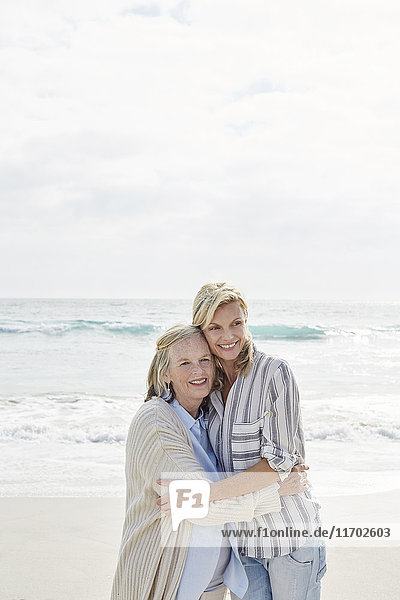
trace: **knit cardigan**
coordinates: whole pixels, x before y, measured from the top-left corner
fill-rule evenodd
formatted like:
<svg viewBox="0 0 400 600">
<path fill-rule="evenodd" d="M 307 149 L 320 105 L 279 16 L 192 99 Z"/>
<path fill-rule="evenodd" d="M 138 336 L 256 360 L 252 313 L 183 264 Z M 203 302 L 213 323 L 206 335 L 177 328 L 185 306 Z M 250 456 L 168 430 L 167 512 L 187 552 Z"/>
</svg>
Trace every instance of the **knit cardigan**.
<svg viewBox="0 0 400 600">
<path fill-rule="evenodd" d="M 206 479 L 205 473 L 196 460 L 189 435 L 183 423 L 165 400 L 160 398 L 153 398 L 141 406 L 133 418 L 127 435 L 125 472 L 126 478 L 126 490 L 125 517 L 119 554 L 112 586 L 111 600 L 174 600 L 182 573 L 190 540 L 192 523 L 206 526 L 241 521 L 250 522 L 256 515 L 280 511 L 281 507 L 276 485 L 269 486 L 256 492 L 229 499 L 210 502 L 208 515 L 203 519 L 183 520 L 176 531 L 172 531 L 171 519 L 162 515 L 156 501 L 162 489 L 156 482 L 162 474 L 175 473 L 182 479 Z M 163 538 L 167 529 L 168 545 L 161 546 L 161 519 Z"/>
</svg>

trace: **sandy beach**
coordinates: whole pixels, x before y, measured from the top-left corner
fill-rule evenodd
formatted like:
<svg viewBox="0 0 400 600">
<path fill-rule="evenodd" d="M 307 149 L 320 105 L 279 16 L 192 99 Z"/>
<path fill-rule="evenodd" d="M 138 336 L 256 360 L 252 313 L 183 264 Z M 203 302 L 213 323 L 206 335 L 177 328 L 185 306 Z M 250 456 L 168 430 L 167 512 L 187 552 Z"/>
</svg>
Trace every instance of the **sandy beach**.
<svg viewBox="0 0 400 600">
<path fill-rule="evenodd" d="M 108 600 L 119 546 L 124 513 L 124 498 L 39 498 L 14 497 L 10 498 L 0 498 L 1 557 L 0 566 L 0 595 L 3 600 Z M 365 600 L 391 600 L 400 597 L 400 585 L 396 575 L 396 569 L 400 559 L 400 542 L 393 540 L 378 545 L 371 540 L 363 543 L 363 547 L 328 547 L 328 571 L 323 580 L 323 600 L 354 600 L 359 598 Z M 351 525 L 351 521 L 386 524 L 398 522 L 399 491 L 383 493 L 360 496 L 332 497 L 322 499 L 324 520 Z"/>
</svg>

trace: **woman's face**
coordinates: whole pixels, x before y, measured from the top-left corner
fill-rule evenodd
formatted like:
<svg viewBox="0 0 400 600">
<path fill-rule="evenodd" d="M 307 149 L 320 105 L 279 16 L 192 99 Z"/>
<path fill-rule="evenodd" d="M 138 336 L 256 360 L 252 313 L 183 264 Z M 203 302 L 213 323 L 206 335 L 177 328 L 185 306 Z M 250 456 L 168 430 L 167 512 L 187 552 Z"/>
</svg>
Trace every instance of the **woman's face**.
<svg viewBox="0 0 400 600">
<path fill-rule="evenodd" d="M 212 386 L 214 374 L 213 360 L 207 343 L 201 334 L 194 334 L 193 336 L 178 342 L 172 345 L 169 351 L 169 363 L 166 380 L 172 383 L 174 390 L 176 399 L 187 409 L 187 404 L 200 406 L 203 398 L 209 394 Z"/>
<path fill-rule="evenodd" d="M 227 361 L 235 360 L 238 356 L 244 345 L 247 333 L 246 317 L 239 303 L 235 301 L 222 305 L 215 311 L 212 322 L 203 330 L 212 353 L 221 359 Z"/>
</svg>

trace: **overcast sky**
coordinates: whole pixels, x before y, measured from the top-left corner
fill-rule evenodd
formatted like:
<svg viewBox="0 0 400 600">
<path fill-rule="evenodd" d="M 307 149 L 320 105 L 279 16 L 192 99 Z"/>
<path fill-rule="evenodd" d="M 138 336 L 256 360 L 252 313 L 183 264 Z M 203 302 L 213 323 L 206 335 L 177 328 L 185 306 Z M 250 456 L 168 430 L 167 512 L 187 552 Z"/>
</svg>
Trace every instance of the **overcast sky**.
<svg viewBox="0 0 400 600">
<path fill-rule="evenodd" d="M 228 279 L 241 287 L 249 298 L 286 298 L 400 300 L 399 112 L 399 3 L 394 1 L 337 0 L 333 2 L 245 0 L 124 1 L 118 0 L 2 0 L 0 11 L 1 82 L 0 265 L 0 297 L 192 297 L 203 282 Z"/>
</svg>

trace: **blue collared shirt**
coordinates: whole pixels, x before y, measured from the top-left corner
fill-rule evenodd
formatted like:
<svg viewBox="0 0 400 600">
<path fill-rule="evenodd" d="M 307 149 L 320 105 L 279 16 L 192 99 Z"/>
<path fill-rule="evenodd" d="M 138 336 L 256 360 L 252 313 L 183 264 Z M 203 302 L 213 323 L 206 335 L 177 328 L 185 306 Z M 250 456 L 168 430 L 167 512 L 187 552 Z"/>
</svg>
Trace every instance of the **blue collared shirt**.
<svg viewBox="0 0 400 600">
<path fill-rule="evenodd" d="M 175 600 L 197 600 L 207 587 L 213 578 L 217 565 L 226 564 L 223 576 L 223 580 L 226 586 L 240 598 L 243 596 L 248 586 L 248 581 L 234 541 L 231 547 L 220 548 L 224 540 L 221 533 L 222 526 L 207 526 L 192 525 L 191 537 L 184 568 Z M 219 465 L 209 439 L 202 409 L 199 409 L 199 415 L 196 420 L 181 406 L 177 400 L 173 399 L 170 405 L 182 421 L 188 431 L 193 446 L 195 457 L 210 479 L 217 481 L 221 478 Z"/>
</svg>

